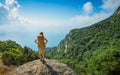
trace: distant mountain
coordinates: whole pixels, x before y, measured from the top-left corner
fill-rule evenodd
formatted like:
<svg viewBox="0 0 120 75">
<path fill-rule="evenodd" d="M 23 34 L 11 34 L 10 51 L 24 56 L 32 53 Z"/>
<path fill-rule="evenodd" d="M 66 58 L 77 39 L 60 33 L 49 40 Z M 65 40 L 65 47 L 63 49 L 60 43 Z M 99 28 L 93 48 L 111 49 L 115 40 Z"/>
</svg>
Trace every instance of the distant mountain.
<svg viewBox="0 0 120 75">
<path fill-rule="evenodd" d="M 120 73 L 120 7 L 119 7 L 112 16 L 102 21 L 87 27 L 79 29 L 74 29 L 69 32 L 70 33 L 66 35 L 65 39 L 62 40 L 59 44 L 56 50 L 53 51 L 48 54 L 51 55 L 50 58 L 54 58 L 59 60 L 69 65 L 75 70 L 78 75 L 82 74 L 85 75 L 119 75 Z"/>
</svg>

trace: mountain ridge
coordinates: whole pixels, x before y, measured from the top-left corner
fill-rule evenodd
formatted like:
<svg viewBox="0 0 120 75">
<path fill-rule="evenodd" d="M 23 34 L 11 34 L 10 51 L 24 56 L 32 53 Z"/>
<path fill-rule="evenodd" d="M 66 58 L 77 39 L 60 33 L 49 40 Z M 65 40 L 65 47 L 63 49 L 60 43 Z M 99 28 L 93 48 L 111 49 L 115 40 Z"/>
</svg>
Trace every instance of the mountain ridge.
<svg viewBox="0 0 120 75">
<path fill-rule="evenodd" d="M 120 13 L 120 8 L 118 8 L 114 13 L 113 15 L 108 18 L 104 20 L 87 27 L 79 29 L 74 29 L 69 32 L 63 40 L 59 43 L 58 47 L 54 51 L 50 52 L 51 58 L 56 58 L 54 59 L 60 60 L 67 64 L 71 67 L 76 71 L 78 75 L 80 74 L 87 75 L 119 75 L 120 71 L 120 66 L 119 68 L 120 60 L 119 58 L 120 54 L 120 33 L 120 16 L 119 11 Z"/>
</svg>

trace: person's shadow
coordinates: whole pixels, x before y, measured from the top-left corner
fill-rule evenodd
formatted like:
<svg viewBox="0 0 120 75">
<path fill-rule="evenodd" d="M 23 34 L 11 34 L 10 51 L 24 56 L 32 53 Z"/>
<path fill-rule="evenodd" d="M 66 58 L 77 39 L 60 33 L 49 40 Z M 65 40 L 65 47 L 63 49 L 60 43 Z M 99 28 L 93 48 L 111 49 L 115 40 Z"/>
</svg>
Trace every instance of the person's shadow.
<svg viewBox="0 0 120 75">
<path fill-rule="evenodd" d="M 45 60 L 40 61 L 46 66 L 51 74 L 52 75 L 59 75 L 58 72 L 54 70 L 51 66 L 47 64 Z"/>
</svg>

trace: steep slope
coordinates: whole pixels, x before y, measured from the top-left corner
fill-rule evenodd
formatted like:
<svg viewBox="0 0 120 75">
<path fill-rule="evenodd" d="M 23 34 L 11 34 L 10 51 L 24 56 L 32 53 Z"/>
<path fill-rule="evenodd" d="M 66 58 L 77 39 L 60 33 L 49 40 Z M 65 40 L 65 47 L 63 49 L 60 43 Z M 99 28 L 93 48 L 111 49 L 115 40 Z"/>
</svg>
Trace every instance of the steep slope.
<svg viewBox="0 0 120 75">
<path fill-rule="evenodd" d="M 75 29 L 71 30 L 69 34 L 61 41 L 57 48 L 57 50 L 52 51 L 51 56 L 51 58 L 59 59 L 60 60 L 62 59 L 63 62 L 66 63 L 72 67 L 78 74 L 95 75 L 119 75 L 120 71 L 120 16 L 119 11 L 120 13 L 120 7 L 119 7 L 112 16 L 100 22 L 95 24 L 88 27 L 83 28 L 79 29 Z"/>
<path fill-rule="evenodd" d="M 53 60 L 47 59 L 45 63 L 44 61 L 44 63 L 39 60 L 35 60 L 31 62 L 29 62 L 19 67 L 14 71 L 10 73 L 6 74 L 7 75 L 74 75 L 73 71 L 66 65 L 55 60 Z"/>
<path fill-rule="evenodd" d="M 116 10 L 114 14 L 117 15 L 119 15 L 120 13 L 120 5 Z"/>
</svg>

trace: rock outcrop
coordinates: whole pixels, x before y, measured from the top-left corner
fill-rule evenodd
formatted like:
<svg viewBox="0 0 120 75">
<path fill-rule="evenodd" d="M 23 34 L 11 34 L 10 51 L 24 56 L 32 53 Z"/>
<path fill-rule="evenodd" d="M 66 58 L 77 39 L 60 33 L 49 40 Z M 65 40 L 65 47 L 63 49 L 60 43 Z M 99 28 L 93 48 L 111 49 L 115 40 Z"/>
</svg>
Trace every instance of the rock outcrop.
<svg viewBox="0 0 120 75">
<path fill-rule="evenodd" d="M 120 13 L 120 6 L 119 6 L 114 13 L 114 14 L 119 15 Z"/>
<path fill-rule="evenodd" d="M 48 59 L 44 62 L 43 62 L 39 60 L 35 60 L 31 62 L 29 62 L 19 67 L 15 70 L 5 75 L 75 75 L 71 69 L 66 65 L 55 60 Z"/>
</svg>

